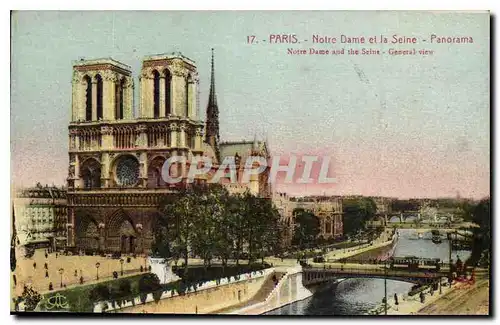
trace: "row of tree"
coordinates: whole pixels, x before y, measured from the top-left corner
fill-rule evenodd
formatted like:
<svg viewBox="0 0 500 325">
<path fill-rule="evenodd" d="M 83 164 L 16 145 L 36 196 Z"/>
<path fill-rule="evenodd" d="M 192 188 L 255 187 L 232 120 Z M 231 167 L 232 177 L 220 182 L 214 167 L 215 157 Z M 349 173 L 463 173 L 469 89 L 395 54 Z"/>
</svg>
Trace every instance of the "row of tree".
<svg viewBox="0 0 500 325">
<path fill-rule="evenodd" d="M 479 225 L 479 228 L 473 228 L 473 235 L 472 251 L 469 260 L 465 263 L 468 265 L 475 266 L 478 262 L 484 266 L 489 265 L 490 261 L 491 248 L 492 244 L 491 237 L 491 221 L 490 198 L 488 197 L 475 204 L 470 204 L 463 209 L 466 211 L 465 219 Z"/>
<path fill-rule="evenodd" d="M 180 259 L 184 260 L 184 274 L 187 275 L 189 256 L 203 259 L 206 268 L 214 258 L 219 258 L 225 267 L 229 259 L 235 259 L 237 265 L 243 256 L 251 261 L 276 253 L 280 247 L 282 234 L 279 213 L 270 200 L 257 197 L 247 192 L 243 194 L 229 194 L 225 188 L 219 185 L 194 185 L 181 190 L 177 193 L 166 196 L 160 205 L 160 214 L 155 230 L 155 238 L 152 249 L 155 256 L 176 260 Z"/>
</svg>

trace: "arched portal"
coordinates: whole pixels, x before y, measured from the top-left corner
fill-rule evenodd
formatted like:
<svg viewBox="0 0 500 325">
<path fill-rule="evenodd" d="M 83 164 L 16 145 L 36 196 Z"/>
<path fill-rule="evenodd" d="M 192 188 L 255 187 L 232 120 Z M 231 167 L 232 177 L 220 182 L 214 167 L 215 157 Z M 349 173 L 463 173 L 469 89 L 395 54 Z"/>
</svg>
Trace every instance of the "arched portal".
<svg viewBox="0 0 500 325">
<path fill-rule="evenodd" d="M 118 251 L 122 253 L 134 253 L 138 251 L 138 240 L 139 234 L 135 227 L 131 218 L 121 209 L 116 211 L 112 214 L 108 220 L 108 224 L 107 228 L 108 232 L 108 238 L 109 248 L 114 251 Z"/>
<path fill-rule="evenodd" d="M 98 225 L 95 219 L 87 216 L 80 219 L 77 225 L 76 229 L 78 241 L 76 246 L 81 249 L 89 250 L 94 251 L 98 251 L 101 249 L 100 244 L 100 235 Z"/>
</svg>

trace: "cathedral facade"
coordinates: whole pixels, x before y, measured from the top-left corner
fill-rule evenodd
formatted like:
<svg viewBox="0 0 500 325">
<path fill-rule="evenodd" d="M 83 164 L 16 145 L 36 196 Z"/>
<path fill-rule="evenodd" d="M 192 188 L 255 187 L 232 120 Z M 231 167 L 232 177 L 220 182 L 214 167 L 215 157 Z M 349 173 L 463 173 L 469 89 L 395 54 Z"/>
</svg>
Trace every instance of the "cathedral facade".
<svg viewBox="0 0 500 325">
<path fill-rule="evenodd" d="M 195 63 L 179 53 L 168 55 L 157 55 L 144 58 L 139 79 L 140 83 L 138 116 L 134 116 L 134 83 L 130 67 L 113 59 L 83 60 L 74 63 L 72 86 L 72 112 L 69 127 L 69 161 L 67 199 L 68 218 L 67 229 L 67 245 L 69 249 L 79 250 L 130 253 L 148 253 L 153 240 L 153 229 L 159 213 L 158 206 L 163 197 L 177 190 L 176 185 L 168 184 L 162 178 L 162 166 L 170 156 L 184 156 L 188 162 L 194 157 L 208 156 L 215 161 L 214 169 L 221 160 L 221 154 L 235 156 L 237 161 L 242 156 L 257 154 L 268 157 L 267 147 L 264 142 L 253 141 L 244 145 L 235 143 L 219 143 L 219 114 L 215 92 L 214 61 L 212 52 L 212 72 L 206 124 L 200 120 L 198 95 L 198 75 Z M 258 195 L 269 196 L 266 173 L 252 177 L 249 185 L 226 184 L 231 192 L 239 192 L 246 188 Z M 177 171 L 186 179 L 188 164 L 180 164 Z"/>
<path fill-rule="evenodd" d="M 163 181 L 161 174 L 163 163 L 172 155 L 184 156 L 188 159 L 202 153 L 203 122 L 199 120 L 197 96 L 198 76 L 194 62 L 180 54 L 148 56 L 143 60 L 140 78 L 140 103 L 137 117 L 134 116 L 133 94 L 134 84 L 130 67 L 111 59 L 79 61 L 73 65 L 72 96 L 72 117 L 69 128 L 68 223 L 68 246 L 77 249 L 101 251 L 119 251 L 128 253 L 147 252 L 153 239 L 152 228 L 158 212 L 157 208 L 160 198 L 175 189 Z"/>
</svg>

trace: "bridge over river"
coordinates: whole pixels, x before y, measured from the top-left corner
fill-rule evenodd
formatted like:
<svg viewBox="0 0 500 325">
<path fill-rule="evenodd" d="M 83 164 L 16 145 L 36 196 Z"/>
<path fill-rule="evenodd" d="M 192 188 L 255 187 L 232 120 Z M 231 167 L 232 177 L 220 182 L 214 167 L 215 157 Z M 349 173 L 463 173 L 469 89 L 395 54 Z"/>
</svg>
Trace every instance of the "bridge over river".
<svg viewBox="0 0 500 325">
<path fill-rule="evenodd" d="M 381 275 L 384 271 L 384 265 L 365 265 L 361 267 L 369 270 L 360 270 L 356 275 L 354 270 L 360 266 L 362 260 L 380 259 L 388 254 L 386 250 L 380 250 L 377 256 L 373 255 L 376 251 L 362 256 L 353 257 L 353 263 L 347 262 L 344 266 L 345 273 L 341 272 L 341 263 L 328 263 L 324 266 L 334 269 L 330 275 L 328 270 L 323 270 L 323 263 L 317 264 L 309 263 L 314 267 L 306 271 L 308 275 L 315 273 L 319 279 L 313 296 L 304 300 L 283 307 L 268 313 L 275 315 L 361 315 L 380 305 L 384 296 L 384 279 Z M 447 273 L 447 266 L 449 255 L 449 242 L 445 237 L 441 243 L 435 244 L 430 240 L 420 239 L 416 230 L 408 229 L 399 230 L 400 236 L 394 248 L 394 256 L 413 256 L 427 258 L 440 258 L 444 265 L 439 272 Z M 415 284 L 415 282 L 425 278 L 423 274 L 399 274 L 393 273 L 393 277 L 387 280 L 387 297 L 393 297 L 395 293 L 399 295 L 407 294 Z M 454 261 L 458 255 L 464 262 L 470 255 L 470 251 L 461 251 L 452 250 L 452 257 Z M 327 278 L 344 278 L 342 282 L 326 281 Z M 410 276 L 415 276 L 415 279 L 410 279 Z"/>
<path fill-rule="evenodd" d="M 323 283 L 341 278 L 361 278 L 365 279 L 370 278 L 385 279 L 408 282 L 419 284 L 431 282 L 448 275 L 449 268 L 443 268 L 438 271 L 432 271 L 424 269 L 413 270 L 397 269 L 390 268 L 389 265 L 371 264 L 337 264 L 326 263 L 322 265 L 316 264 L 312 267 L 304 268 L 303 275 L 303 282 L 305 286 L 316 284 Z"/>
</svg>

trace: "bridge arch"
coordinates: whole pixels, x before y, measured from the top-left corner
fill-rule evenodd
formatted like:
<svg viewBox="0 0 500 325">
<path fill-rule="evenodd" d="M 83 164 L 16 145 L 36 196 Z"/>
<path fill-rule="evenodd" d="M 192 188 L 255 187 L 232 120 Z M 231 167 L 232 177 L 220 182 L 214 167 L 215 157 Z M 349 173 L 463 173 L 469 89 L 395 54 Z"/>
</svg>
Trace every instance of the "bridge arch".
<svg viewBox="0 0 500 325">
<path fill-rule="evenodd" d="M 416 273 L 413 275 L 402 275 L 377 273 L 371 274 L 368 272 L 360 274 L 345 272 L 336 272 L 332 270 L 324 269 L 309 270 L 305 269 L 303 271 L 303 281 L 304 285 L 312 285 L 324 283 L 332 280 L 339 279 L 363 278 L 370 279 L 368 278 L 385 279 L 406 282 L 420 285 L 434 281 L 445 275 L 441 273 L 429 273 L 428 276 L 423 276 L 424 272 Z"/>
</svg>

